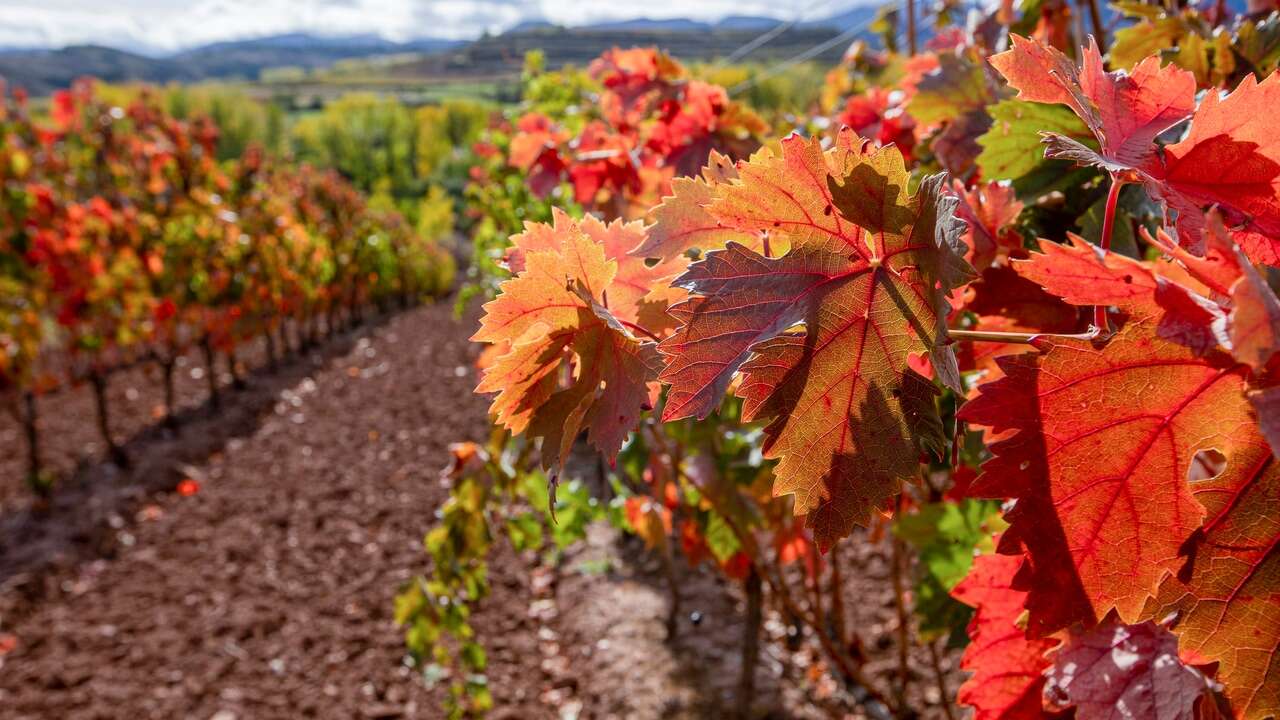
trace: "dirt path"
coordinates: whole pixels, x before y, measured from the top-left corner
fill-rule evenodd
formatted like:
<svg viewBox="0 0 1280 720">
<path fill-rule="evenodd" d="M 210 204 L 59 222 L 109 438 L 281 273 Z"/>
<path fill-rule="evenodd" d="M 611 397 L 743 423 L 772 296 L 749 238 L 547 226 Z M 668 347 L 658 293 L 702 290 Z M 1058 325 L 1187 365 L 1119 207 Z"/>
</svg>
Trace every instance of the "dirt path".
<svg viewBox="0 0 1280 720">
<path fill-rule="evenodd" d="M 393 597 L 401 583 L 424 564 L 420 538 L 445 494 L 436 478 L 449 442 L 484 435 L 484 400 L 474 397 L 468 332 L 442 304 L 401 315 L 281 392 L 254 432 L 187 470 L 201 489 L 189 498 L 170 492 L 133 503 L 127 516 L 110 516 L 104 557 L 59 568 L 44 580 L 45 596 L 31 608 L 7 598 L 0 630 L 13 636 L 17 646 L 0 659 L 0 705 L 8 718 L 107 718 L 438 717 L 438 699 L 403 662 L 402 638 L 390 619 Z M 545 714 L 524 677 L 538 678 L 535 631 L 527 625 L 527 571 L 514 557 L 500 554 L 495 563 L 494 597 L 477 622 L 494 659 L 490 675 L 499 704 L 529 718 Z"/>
<path fill-rule="evenodd" d="M 32 518 L 14 481 L 8 478 L 0 520 L 0 707 L 5 718 L 187 718 L 225 720 L 268 718 L 441 718 L 442 688 L 430 689 L 404 661 L 403 637 L 391 620 L 392 599 L 404 581 L 425 567 L 420 540 L 447 494 L 437 477 L 452 442 L 486 435 L 485 400 L 473 395 L 475 348 L 466 341 L 475 320 L 458 322 L 444 305 L 417 309 L 345 338 L 274 375 L 259 375 L 218 414 L 200 410 L 202 383 L 184 381 L 182 396 L 191 418 L 178 439 L 147 429 L 148 395 L 128 392 L 147 378 L 124 378 L 114 390 L 135 408 L 121 414 L 137 467 L 127 472 L 81 460 L 49 518 Z M 724 717 L 737 687 L 742 627 L 741 591 L 714 571 L 677 565 L 682 602 L 677 638 L 666 640 L 667 581 L 656 558 L 607 527 L 597 527 L 554 568 L 542 567 L 533 553 L 518 557 L 500 541 L 489 568 L 492 592 L 472 620 L 491 663 L 487 675 L 498 720 Z M 771 613 L 756 682 L 755 718 L 822 718 L 833 690 L 816 657 L 786 651 L 785 628 Z M 849 602 L 865 608 L 858 620 L 873 643 L 871 665 L 892 673 L 892 604 L 881 550 L 866 543 L 849 565 Z M 64 465 L 91 441 L 77 434 L 53 454 Z M 199 491 L 187 497 L 171 490 L 182 478 L 198 481 Z M 925 693 L 916 704 L 939 718 L 938 698 Z M 58 400 L 71 412 L 82 399 Z M 953 689 L 955 654 L 947 658 Z"/>
</svg>

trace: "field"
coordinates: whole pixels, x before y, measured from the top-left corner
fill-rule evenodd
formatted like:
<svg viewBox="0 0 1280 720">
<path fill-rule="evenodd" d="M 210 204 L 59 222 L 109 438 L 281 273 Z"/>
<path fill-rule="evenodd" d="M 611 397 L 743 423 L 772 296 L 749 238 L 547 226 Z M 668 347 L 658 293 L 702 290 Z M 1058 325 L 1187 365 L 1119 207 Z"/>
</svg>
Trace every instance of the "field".
<svg viewBox="0 0 1280 720">
<path fill-rule="evenodd" d="M 208 46 L 146 65 L 154 72 L 240 66 L 289 53 L 307 63 L 264 69 L 255 80 L 175 76 L 164 86 L 82 80 L 38 98 L 9 86 L 0 100 L 0 406 L 0 558 L 0 707 L 15 718 L 824 718 L 1261 720 L 1280 717 L 1280 465 L 1280 123 L 1280 12 L 1263 0 L 1245 9 L 1046 3 L 968 12 L 907 2 L 838 32 L 795 21 L 749 31 L 760 19 L 607 23 L 575 30 L 533 24 L 468 43 L 292 38 Z"/>
</svg>

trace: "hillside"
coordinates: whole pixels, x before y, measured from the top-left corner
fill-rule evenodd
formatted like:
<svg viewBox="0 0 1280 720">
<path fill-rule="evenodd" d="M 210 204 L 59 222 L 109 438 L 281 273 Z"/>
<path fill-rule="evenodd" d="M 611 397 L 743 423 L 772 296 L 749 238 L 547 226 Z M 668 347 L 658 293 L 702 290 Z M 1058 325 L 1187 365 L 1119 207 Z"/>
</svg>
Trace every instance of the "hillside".
<svg viewBox="0 0 1280 720">
<path fill-rule="evenodd" d="M 459 46 L 460 42 L 440 39 L 425 39 L 399 44 L 374 36 L 360 36 L 329 38 L 300 34 L 289 34 L 205 45 L 165 57 L 150 57 L 104 46 L 82 45 L 56 49 L 22 49 L 0 50 L 0 76 L 12 85 L 23 87 L 38 96 L 69 85 L 76 78 L 88 75 L 110 82 L 142 81 L 156 83 L 227 79 L 256 80 L 263 69 L 286 66 L 310 69 L 327 67 L 341 60 L 401 53 L 431 53 Z"/>
<path fill-rule="evenodd" d="M 522 57 L 528 50 L 543 50 L 548 66 L 555 68 L 569 63 L 583 65 L 606 49 L 615 46 L 655 46 L 684 60 L 703 60 L 726 56 L 759 36 L 760 29 L 738 29 L 731 24 L 728 29 L 720 27 L 687 31 L 659 29 L 626 29 L 545 27 L 480 39 L 446 56 L 448 68 L 488 69 L 492 72 L 517 70 Z M 835 27 L 798 25 L 782 32 L 770 42 L 756 50 L 751 57 L 759 61 L 791 57 L 832 39 L 840 33 Z M 842 42 L 818 56 L 819 61 L 835 62 L 846 49 Z M 865 9 L 868 18 L 874 13 L 874 9 Z"/>
<path fill-rule="evenodd" d="M 500 35 L 486 36 L 471 42 L 426 38 L 400 43 L 374 35 L 325 37 L 296 33 L 215 43 L 156 58 L 104 46 L 82 45 L 56 49 L 0 49 L 0 77 L 38 96 L 69 85 L 76 77 L 90 75 L 111 82 L 189 82 L 218 79 L 257 80 L 264 69 L 286 67 L 310 70 L 330 67 L 339 61 L 395 55 L 418 56 L 408 63 L 397 63 L 395 75 L 404 80 L 437 82 L 458 77 L 490 77 L 516 74 L 526 51 L 544 50 L 550 68 L 570 63 L 583 64 L 612 46 L 657 46 L 681 58 L 695 60 L 725 56 L 778 25 L 779 20 L 750 16 L 732 16 L 713 24 L 681 18 L 657 20 L 643 18 L 572 28 L 541 22 L 526 22 Z M 754 52 L 751 58 L 767 60 L 789 57 L 835 38 L 838 33 L 868 21 L 876 10 L 863 6 L 828 18 L 799 23 L 780 33 Z M 841 42 L 820 55 L 817 60 L 834 61 L 845 48 Z"/>
<path fill-rule="evenodd" d="M 0 51 L 0 78 L 4 78 L 10 85 L 24 88 L 34 95 L 46 95 L 56 89 L 66 87 L 76 78 L 89 74 L 109 82 L 144 80 L 151 82 L 192 81 L 201 79 L 205 76 L 197 68 L 102 46 L 82 45 L 53 50 L 12 50 Z"/>
</svg>

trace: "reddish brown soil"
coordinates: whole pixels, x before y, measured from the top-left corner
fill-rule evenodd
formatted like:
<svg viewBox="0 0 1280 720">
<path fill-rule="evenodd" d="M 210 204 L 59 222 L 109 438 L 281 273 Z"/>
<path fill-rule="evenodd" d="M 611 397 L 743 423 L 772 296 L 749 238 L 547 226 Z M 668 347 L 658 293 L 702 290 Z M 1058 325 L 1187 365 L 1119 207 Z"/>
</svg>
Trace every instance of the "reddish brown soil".
<svg viewBox="0 0 1280 720">
<path fill-rule="evenodd" d="M 66 475 L 51 511 L 35 514 L 21 482 L 22 458 L 0 457 L 0 705 L 6 718 L 440 718 L 442 695 L 405 664 L 401 635 L 390 619 L 393 595 L 425 562 L 420 539 L 447 493 L 437 478 L 450 442 L 485 436 L 485 400 L 472 395 L 474 349 L 465 340 L 474 321 L 457 322 L 445 305 L 414 310 L 344 338 L 274 374 L 259 373 L 216 414 L 202 407 L 204 382 L 185 368 L 179 390 L 187 421 L 179 437 L 153 428 L 158 383 L 139 370 L 112 379 L 114 422 L 136 465 L 126 472 L 99 462 L 88 392 L 63 395 L 43 405 L 46 459 Z M 677 638 L 664 638 L 668 585 L 653 556 L 601 526 L 552 569 L 499 543 L 491 567 L 492 594 L 472 620 L 491 660 L 488 675 L 498 718 L 690 718 L 726 716 L 737 680 L 742 617 L 740 588 L 710 570 L 679 567 L 682 607 Z M 822 673 L 809 671 L 817 656 L 786 651 L 780 619 L 767 614 L 755 716 L 813 718 L 867 715 Z M 895 669 L 894 612 L 882 546 L 864 544 L 846 556 L 849 606 L 872 655 L 867 670 L 886 682 Z M 931 717 L 942 717 L 925 655 L 915 652 L 911 701 Z M 10 418 L 0 418 L 0 440 L 5 448 L 22 447 Z M 199 492 L 187 497 L 172 491 L 183 478 L 199 482 Z M 944 658 L 951 693 L 959 682 L 952 656 Z"/>
<path fill-rule="evenodd" d="M 184 428 L 181 439 L 135 442 L 136 469 L 125 474 L 101 465 L 69 480 L 52 518 L 34 519 L 12 512 L 5 517 L 0 632 L 12 633 L 18 645 L 0 660 L 0 705 L 8 718 L 171 718 L 360 717 L 437 717 L 440 697 L 403 663 L 402 638 L 390 619 L 393 597 L 401 584 L 424 564 L 420 538 L 446 493 L 436 478 L 451 441 L 484 435 L 484 400 L 474 397 L 467 332 L 443 305 L 413 311 L 275 378 L 262 377 L 219 416 Z M 542 711 L 524 676 L 538 677 L 535 633 L 522 611 L 528 574 L 514 556 L 499 553 L 495 563 L 494 598 L 476 622 L 495 660 L 489 674 L 499 703 L 535 717 Z M 185 476 L 201 482 L 195 496 L 149 492 Z M 102 524 L 75 521 L 75 515 L 102 515 Z M 119 412 L 122 427 L 130 422 L 127 409 Z"/>
</svg>

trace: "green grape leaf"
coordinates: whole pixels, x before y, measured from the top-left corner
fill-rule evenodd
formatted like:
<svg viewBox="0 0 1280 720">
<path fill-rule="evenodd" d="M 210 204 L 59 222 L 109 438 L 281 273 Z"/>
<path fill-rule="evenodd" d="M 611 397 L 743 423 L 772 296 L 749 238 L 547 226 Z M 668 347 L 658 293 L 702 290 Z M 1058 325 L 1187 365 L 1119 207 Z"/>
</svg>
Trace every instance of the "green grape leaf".
<svg viewBox="0 0 1280 720">
<path fill-rule="evenodd" d="M 1085 124 L 1066 107 L 1016 100 L 1004 100 L 987 109 L 993 120 L 991 128 L 977 140 L 983 149 L 976 160 L 983 179 L 990 181 L 1018 178 L 1031 172 L 1045 162 L 1041 132 L 1051 132 L 1070 138 L 1096 150 L 1098 145 Z"/>
</svg>

